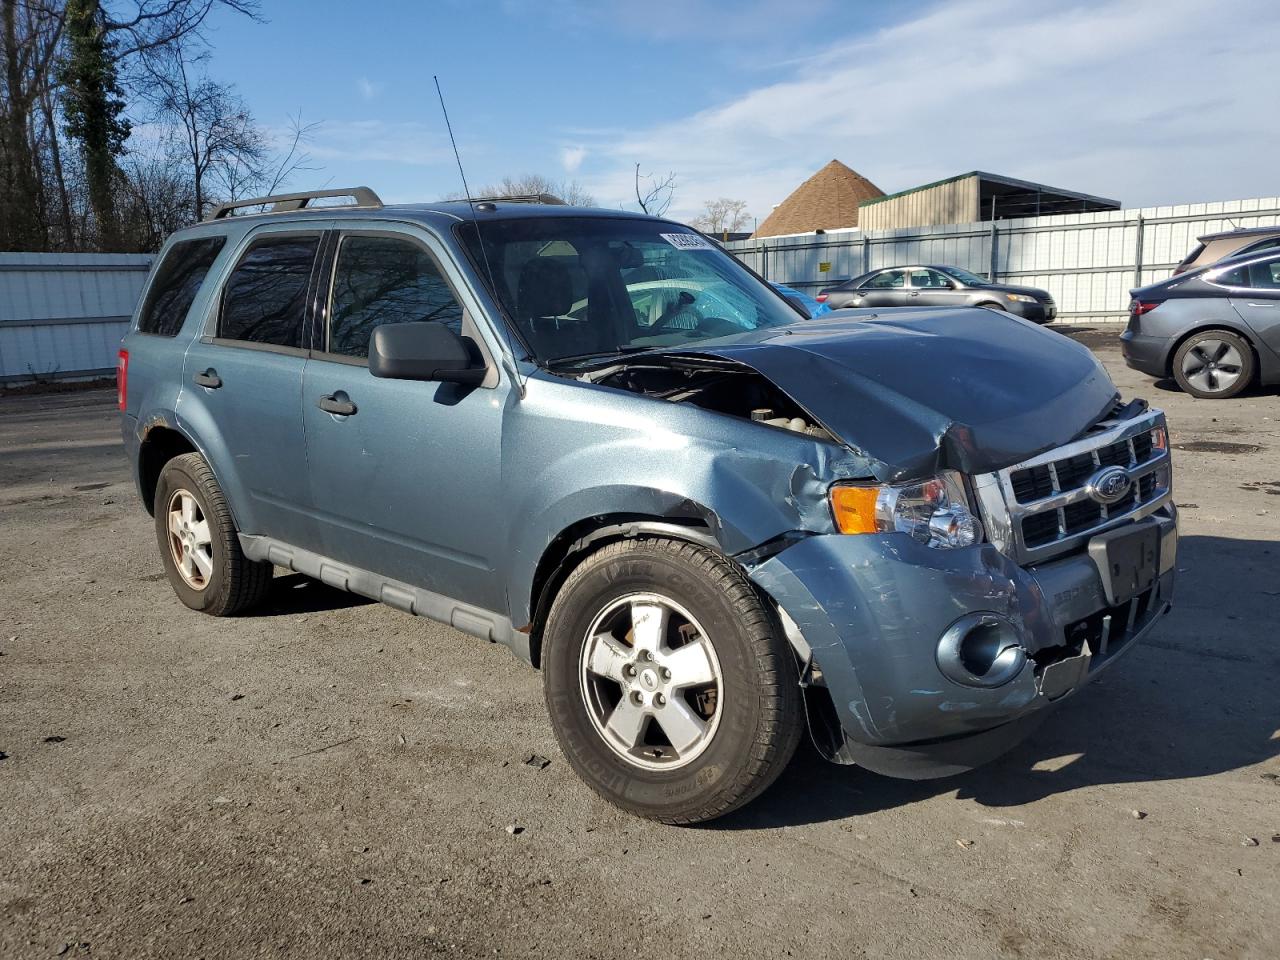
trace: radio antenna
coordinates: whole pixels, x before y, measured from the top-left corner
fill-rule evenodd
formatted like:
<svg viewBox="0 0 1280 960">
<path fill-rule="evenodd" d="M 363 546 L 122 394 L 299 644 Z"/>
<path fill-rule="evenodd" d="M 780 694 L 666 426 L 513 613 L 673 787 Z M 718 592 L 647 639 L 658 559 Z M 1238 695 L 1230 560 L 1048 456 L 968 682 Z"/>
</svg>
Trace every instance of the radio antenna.
<svg viewBox="0 0 1280 960">
<path fill-rule="evenodd" d="M 433 75 L 439 101 L 449 137 L 459 171 L 465 195 L 472 217 L 477 236 L 477 242 L 490 284 L 490 293 L 500 311 L 502 306 L 498 302 L 498 290 L 495 278 L 481 233 L 480 222 L 476 214 L 476 208 L 469 188 L 443 96 L 438 76 Z M 520 375 L 507 331 L 503 329 L 499 337 L 506 349 L 507 364 L 522 398 L 525 392 L 525 385 Z"/>
</svg>

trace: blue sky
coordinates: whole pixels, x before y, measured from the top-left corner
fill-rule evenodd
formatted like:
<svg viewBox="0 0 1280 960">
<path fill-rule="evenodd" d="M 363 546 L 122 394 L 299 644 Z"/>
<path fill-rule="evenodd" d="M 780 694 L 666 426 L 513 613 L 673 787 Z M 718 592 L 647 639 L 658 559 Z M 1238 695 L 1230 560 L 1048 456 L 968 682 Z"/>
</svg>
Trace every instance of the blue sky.
<svg viewBox="0 0 1280 960">
<path fill-rule="evenodd" d="M 678 174 L 673 216 L 693 216 L 709 198 L 743 198 L 761 219 L 801 181 L 834 156 L 890 192 L 977 168 L 1121 199 L 1127 207 L 1280 194 L 1280 112 L 1274 108 L 1274 79 L 1280 71 L 1280 5 L 1270 0 L 1236 0 L 1229 7 L 1185 0 L 973 0 L 874 2 L 847 0 L 647 0 L 643 3 L 570 0 L 371 2 L 263 0 L 264 24 L 220 12 L 213 21 L 211 74 L 236 85 L 261 123 L 281 130 L 292 113 L 320 123 L 309 152 L 322 169 L 298 176 L 293 187 L 368 183 L 390 201 L 431 200 L 460 187 L 431 80 L 439 74 L 472 185 L 528 172 L 579 180 L 603 206 L 633 205 L 632 170 Z"/>
</svg>

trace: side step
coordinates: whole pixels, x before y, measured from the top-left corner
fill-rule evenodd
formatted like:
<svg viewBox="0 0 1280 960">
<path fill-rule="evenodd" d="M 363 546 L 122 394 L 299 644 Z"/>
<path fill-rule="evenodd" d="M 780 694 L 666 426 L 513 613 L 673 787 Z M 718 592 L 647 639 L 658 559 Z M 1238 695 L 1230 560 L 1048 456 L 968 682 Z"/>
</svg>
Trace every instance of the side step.
<svg viewBox="0 0 1280 960">
<path fill-rule="evenodd" d="M 524 661 L 531 662 L 528 635 L 515 630 L 509 618 L 396 580 L 295 547 L 269 537 L 239 534 L 239 541 L 246 556 L 255 561 L 268 561 L 275 565 L 306 575 L 335 588 L 367 597 L 408 613 L 436 621 L 485 640 L 506 645 Z"/>
</svg>

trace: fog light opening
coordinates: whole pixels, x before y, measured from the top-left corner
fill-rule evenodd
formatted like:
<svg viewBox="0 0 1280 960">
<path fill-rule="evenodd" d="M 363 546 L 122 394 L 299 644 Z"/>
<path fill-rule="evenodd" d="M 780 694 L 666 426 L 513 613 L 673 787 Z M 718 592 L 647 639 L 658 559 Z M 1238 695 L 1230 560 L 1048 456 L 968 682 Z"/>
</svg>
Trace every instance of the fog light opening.
<svg viewBox="0 0 1280 960">
<path fill-rule="evenodd" d="M 945 676 L 960 684 L 976 687 L 995 687 L 1011 681 L 1022 669 L 1027 658 L 1018 627 L 1009 619 L 994 613 L 969 614 L 949 627 L 940 640 L 937 653 L 938 666 Z"/>
</svg>

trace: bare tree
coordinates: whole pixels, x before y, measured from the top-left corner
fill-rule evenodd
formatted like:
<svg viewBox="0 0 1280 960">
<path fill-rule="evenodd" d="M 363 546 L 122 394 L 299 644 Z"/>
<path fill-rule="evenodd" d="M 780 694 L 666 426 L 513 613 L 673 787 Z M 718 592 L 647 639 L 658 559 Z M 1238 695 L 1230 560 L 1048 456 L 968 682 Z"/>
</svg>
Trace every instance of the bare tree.
<svg viewBox="0 0 1280 960">
<path fill-rule="evenodd" d="M 720 198 L 713 201 L 706 201 L 704 211 L 696 217 L 689 221 L 690 225 L 708 234 L 719 235 L 741 231 L 749 222 L 746 201 Z"/>
<path fill-rule="evenodd" d="M 663 216 L 671 204 L 674 196 L 676 177 L 675 172 L 669 172 L 666 177 L 660 180 L 649 174 L 642 176 L 640 172 L 640 163 L 635 165 L 635 190 L 637 202 L 642 211 L 653 216 Z"/>
<path fill-rule="evenodd" d="M 531 173 L 516 177 L 507 176 L 497 183 L 483 186 L 472 191 L 473 197 L 513 197 L 545 194 L 553 196 L 572 206 L 594 206 L 595 198 L 580 184 L 574 180 L 556 181 L 541 174 Z M 465 199 L 467 195 L 459 190 L 446 194 L 444 199 Z"/>
<path fill-rule="evenodd" d="M 166 56 L 150 58 L 150 95 L 158 121 L 173 125 L 180 135 L 184 154 L 193 183 L 192 215 L 200 220 L 211 197 L 216 194 L 235 200 L 250 185 L 263 182 L 268 160 L 267 136 L 255 123 L 246 105 L 231 85 L 218 82 L 203 74 L 204 56 L 189 57 L 182 42 L 167 47 Z"/>
</svg>

